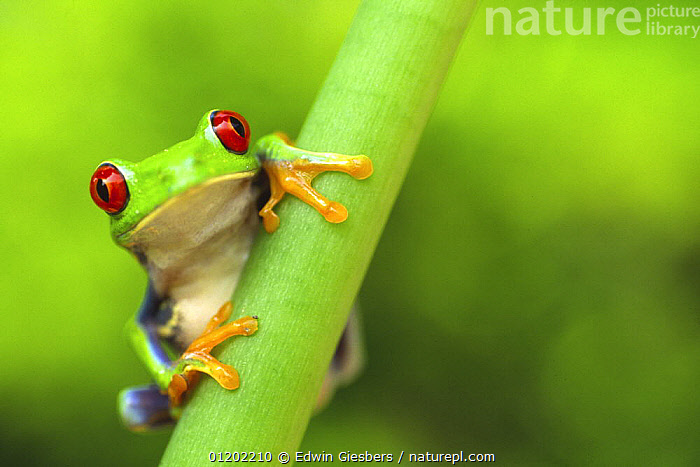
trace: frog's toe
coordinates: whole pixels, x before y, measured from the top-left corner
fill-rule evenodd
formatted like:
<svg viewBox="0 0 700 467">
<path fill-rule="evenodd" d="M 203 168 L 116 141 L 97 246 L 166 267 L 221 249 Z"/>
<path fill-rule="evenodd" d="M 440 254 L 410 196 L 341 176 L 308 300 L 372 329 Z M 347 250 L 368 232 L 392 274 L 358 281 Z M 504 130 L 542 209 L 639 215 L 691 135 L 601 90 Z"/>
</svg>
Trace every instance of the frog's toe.
<svg viewBox="0 0 700 467">
<path fill-rule="evenodd" d="M 358 155 L 356 156 L 352 156 L 346 172 L 355 178 L 360 180 L 368 178 L 373 172 L 373 166 L 371 160 L 367 156 L 363 155 Z"/>
<path fill-rule="evenodd" d="M 183 373 L 174 373 L 167 388 L 167 394 L 170 400 L 171 408 L 179 406 L 183 403 L 185 393 L 196 385 L 199 379 L 199 372 L 195 371 L 186 371 Z"/>
<path fill-rule="evenodd" d="M 330 201 L 327 207 L 323 210 L 322 214 L 326 220 L 332 223 L 340 223 L 346 220 L 348 216 L 348 212 L 344 205 L 337 202 Z"/>
<path fill-rule="evenodd" d="M 277 216 L 272 209 L 272 206 L 266 206 L 259 213 L 263 221 L 263 225 L 266 231 L 269 233 L 276 231 L 279 226 L 280 222 L 279 216 Z"/>
<path fill-rule="evenodd" d="M 178 405 L 181 401 L 183 393 L 193 387 L 196 383 L 196 378 L 191 377 L 196 373 L 203 373 L 207 374 L 217 381 L 220 385 L 226 389 L 236 389 L 239 385 L 239 378 L 238 373 L 235 368 L 221 362 L 210 354 L 210 350 L 202 349 L 189 350 L 188 348 L 176 363 L 178 372 L 174 375 L 168 388 L 168 392 L 174 405 Z"/>
<path fill-rule="evenodd" d="M 173 425 L 176 420 L 172 415 L 170 409 L 170 404 L 168 395 L 162 393 L 157 385 L 148 385 L 125 389 L 121 391 L 118 397 L 118 402 L 119 410 L 123 424 L 130 430 L 136 432 L 143 432 L 152 431 L 169 427 Z"/>
</svg>

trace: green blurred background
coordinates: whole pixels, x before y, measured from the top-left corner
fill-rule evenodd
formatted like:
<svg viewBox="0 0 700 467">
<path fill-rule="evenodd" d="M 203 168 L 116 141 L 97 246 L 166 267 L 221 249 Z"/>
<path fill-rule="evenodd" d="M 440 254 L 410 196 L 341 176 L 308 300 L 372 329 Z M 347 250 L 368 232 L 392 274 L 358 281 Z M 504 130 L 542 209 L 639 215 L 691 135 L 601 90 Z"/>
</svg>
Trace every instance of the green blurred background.
<svg viewBox="0 0 700 467">
<path fill-rule="evenodd" d="M 460 50 L 359 295 L 365 317 L 368 367 L 356 385 L 337 394 L 329 409 L 312 419 L 301 449 L 314 451 L 494 453 L 499 464 L 700 464 L 700 188 L 700 49 L 696 38 L 625 36 L 612 29 L 604 36 L 486 36 L 484 7 L 543 7 L 543 1 L 484 1 Z M 0 2 L 0 194 L 0 218 L 3 376 L 0 380 L 0 452 L 14 465 L 155 465 L 167 442 L 167 435 L 135 436 L 120 427 L 114 403 L 119 389 L 148 380 L 121 329 L 138 306 L 146 277 L 134 260 L 110 242 L 107 217 L 92 204 L 86 187 L 94 167 L 108 156 L 139 160 L 191 135 L 200 116 L 211 108 L 233 108 L 247 117 L 257 137 L 279 128 L 296 135 L 350 23 L 359 1 L 115 2 L 93 1 Z M 559 2 L 557 6 L 625 7 L 627 2 Z"/>
</svg>

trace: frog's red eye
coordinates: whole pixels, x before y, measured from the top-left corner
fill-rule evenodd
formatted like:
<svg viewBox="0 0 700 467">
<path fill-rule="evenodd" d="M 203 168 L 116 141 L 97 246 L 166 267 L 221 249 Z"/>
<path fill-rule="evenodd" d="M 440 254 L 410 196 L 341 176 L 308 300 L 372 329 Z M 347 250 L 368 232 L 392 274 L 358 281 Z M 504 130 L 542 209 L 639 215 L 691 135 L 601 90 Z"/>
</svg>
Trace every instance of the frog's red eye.
<svg viewBox="0 0 700 467">
<path fill-rule="evenodd" d="M 226 149 L 237 154 L 244 154 L 248 149 L 250 137 L 250 130 L 247 121 L 238 113 L 226 110 L 212 112 L 210 116 L 211 125 L 216 135 Z"/>
<path fill-rule="evenodd" d="M 125 178 L 121 172 L 113 165 L 109 163 L 104 163 L 97 168 L 92 177 L 90 184 L 90 191 L 92 199 L 98 207 L 110 214 L 116 214 L 122 211 L 128 203 L 129 199 L 129 192 Z"/>
</svg>

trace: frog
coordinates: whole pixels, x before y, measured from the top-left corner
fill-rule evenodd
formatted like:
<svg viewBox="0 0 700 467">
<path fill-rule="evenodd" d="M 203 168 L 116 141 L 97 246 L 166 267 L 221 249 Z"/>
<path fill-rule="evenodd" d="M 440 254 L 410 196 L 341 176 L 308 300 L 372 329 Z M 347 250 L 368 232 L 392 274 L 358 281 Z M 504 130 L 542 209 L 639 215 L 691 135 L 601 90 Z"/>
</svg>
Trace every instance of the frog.
<svg viewBox="0 0 700 467">
<path fill-rule="evenodd" d="M 308 151 L 296 147 L 288 136 L 279 132 L 262 137 L 251 147 L 250 125 L 242 115 L 234 111 L 215 109 L 204 114 L 191 138 L 137 162 L 114 158 L 99 163 L 90 180 L 90 192 L 93 202 L 109 216 L 112 240 L 136 258 L 148 276 L 146 291 L 138 310 L 125 326 L 132 346 L 153 380 L 151 384 L 127 388 L 118 394 L 118 405 L 123 425 L 135 432 L 152 431 L 172 426 L 180 416 L 184 405 L 202 375 L 210 375 L 223 389 L 234 390 L 240 386 L 240 376 L 234 367 L 217 359 L 211 352 L 216 346 L 235 336 L 252 336 L 258 328 L 258 315 L 248 316 L 229 321 L 232 311 L 231 299 L 261 223 L 265 231 L 272 233 L 280 227 L 280 220 L 274 209 L 286 194 L 291 194 L 312 207 L 330 223 L 344 222 L 349 214 L 341 203 L 327 199 L 311 186 L 315 176 L 328 171 L 344 172 L 359 180 L 369 177 L 374 169 L 368 156 Z M 357 358 L 348 360 L 346 348 L 358 342 L 355 320 L 351 319 L 344 332 L 323 383 L 318 405 L 333 392 L 331 380 L 346 381 L 358 369 Z"/>
</svg>

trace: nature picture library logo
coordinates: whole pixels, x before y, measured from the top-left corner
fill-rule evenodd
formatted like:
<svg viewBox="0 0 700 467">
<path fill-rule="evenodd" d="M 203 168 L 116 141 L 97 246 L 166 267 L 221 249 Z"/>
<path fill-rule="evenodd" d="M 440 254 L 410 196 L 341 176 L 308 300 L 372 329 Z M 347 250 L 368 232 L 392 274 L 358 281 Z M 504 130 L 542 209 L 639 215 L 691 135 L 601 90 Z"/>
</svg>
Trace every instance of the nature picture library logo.
<svg viewBox="0 0 700 467">
<path fill-rule="evenodd" d="M 512 35 L 514 28 L 517 35 L 590 35 L 605 35 L 607 31 L 616 30 L 625 35 L 631 36 L 642 34 L 653 36 L 682 36 L 694 39 L 700 34 L 700 7 L 678 6 L 658 3 L 654 6 L 644 8 L 626 7 L 619 10 L 611 7 L 556 7 L 554 0 L 549 0 L 541 10 L 533 7 L 520 8 L 514 13 L 509 7 L 486 8 L 486 35 L 500 34 Z"/>
</svg>

